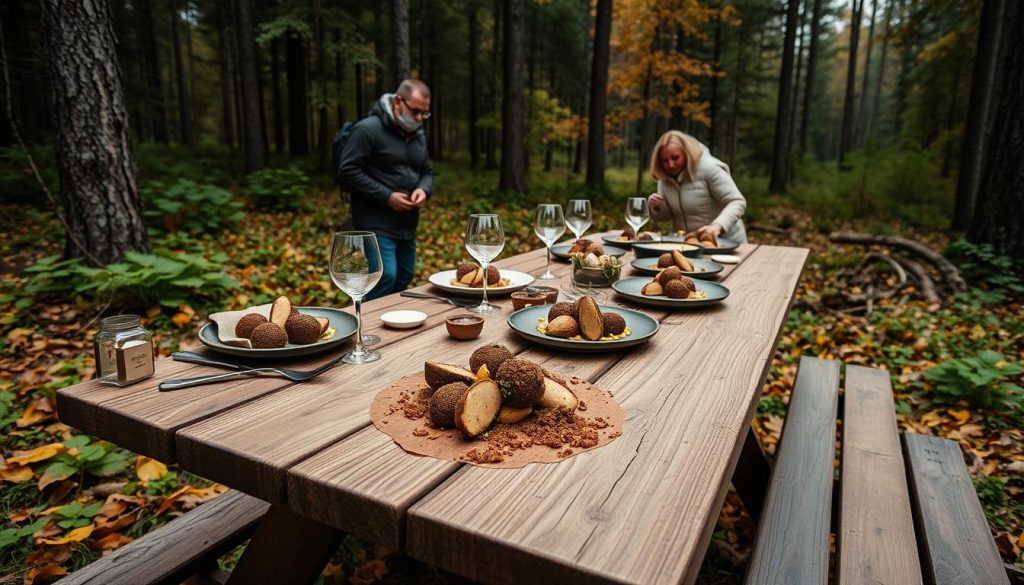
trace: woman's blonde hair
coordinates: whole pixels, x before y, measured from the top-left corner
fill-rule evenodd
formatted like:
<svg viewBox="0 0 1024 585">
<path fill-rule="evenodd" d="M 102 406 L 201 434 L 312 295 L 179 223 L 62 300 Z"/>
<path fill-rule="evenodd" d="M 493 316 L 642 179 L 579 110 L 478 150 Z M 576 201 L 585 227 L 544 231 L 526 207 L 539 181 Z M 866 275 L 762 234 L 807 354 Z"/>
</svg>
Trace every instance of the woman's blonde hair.
<svg viewBox="0 0 1024 585">
<path fill-rule="evenodd" d="M 676 178 L 670 175 L 661 167 L 660 152 L 663 147 L 671 143 L 679 144 L 683 150 L 686 161 L 685 171 L 688 180 L 692 180 L 696 175 L 697 168 L 702 154 L 702 147 L 699 141 L 689 135 L 677 130 L 669 130 L 662 135 L 654 146 L 651 156 L 650 171 L 654 179 L 659 181 L 669 179 L 673 180 Z"/>
</svg>

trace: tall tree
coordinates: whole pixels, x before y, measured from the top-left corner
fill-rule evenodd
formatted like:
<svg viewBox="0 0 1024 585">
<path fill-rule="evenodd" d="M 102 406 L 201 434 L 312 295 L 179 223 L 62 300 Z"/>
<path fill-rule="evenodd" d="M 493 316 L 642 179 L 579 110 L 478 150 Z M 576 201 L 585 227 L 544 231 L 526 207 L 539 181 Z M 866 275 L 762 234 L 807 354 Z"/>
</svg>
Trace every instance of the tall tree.
<svg viewBox="0 0 1024 585">
<path fill-rule="evenodd" d="M 222 120 L 221 129 L 221 143 L 231 146 L 234 142 L 232 98 L 231 100 L 231 81 L 232 75 L 230 71 L 231 54 L 229 47 L 228 35 L 225 29 L 229 24 L 228 10 L 224 2 L 217 2 L 217 23 L 218 57 L 221 97 Z"/>
<path fill-rule="evenodd" d="M 305 52 L 302 37 L 294 31 L 289 31 L 285 40 L 286 56 L 289 133 L 289 149 L 292 155 L 309 155 L 308 128 L 308 121 L 307 110 L 308 106 L 306 73 Z"/>
<path fill-rule="evenodd" d="M 790 147 L 788 139 L 792 116 L 793 69 L 794 69 L 796 33 L 799 17 L 800 0 L 789 0 L 786 13 L 786 22 L 783 57 L 779 86 L 770 182 L 769 189 L 774 192 L 784 191 L 789 180 L 790 166 Z"/>
<path fill-rule="evenodd" d="M 166 107 L 164 99 L 162 78 L 156 30 L 152 10 L 151 0 L 139 0 L 138 8 L 142 22 L 143 34 L 141 39 L 145 58 L 147 86 L 149 90 L 148 100 L 152 115 L 153 140 L 158 143 L 166 145 L 169 141 L 169 133 Z"/>
<path fill-rule="evenodd" d="M 478 109 L 477 82 L 479 43 L 479 29 L 478 7 L 475 1 L 471 0 L 467 8 L 468 28 L 468 56 L 469 78 L 468 89 L 469 144 L 471 168 L 475 170 L 480 166 L 480 131 L 478 125 L 479 118 Z"/>
<path fill-rule="evenodd" d="M 192 143 L 191 124 L 184 69 L 179 38 L 178 27 L 180 23 L 180 12 L 177 1 L 173 0 L 169 3 L 170 15 L 170 25 L 176 87 L 178 112 L 179 139 L 181 143 L 187 145 Z"/>
<path fill-rule="evenodd" d="M 861 91 L 860 90 L 861 100 L 857 118 L 859 131 L 857 133 L 856 143 L 864 143 L 866 129 L 868 85 L 870 76 L 872 61 L 872 52 L 874 43 L 876 16 L 877 16 L 878 0 L 872 0 L 872 9 L 867 42 L 862 78 Z"/>
<path fill-rule="evenodd" d="M 589 119 L 587 145 L 587 165 L 586 184 L 593 189 L 603 190 L 605 186 L 605 125 L 612 16 L 612 0 L 597 0 L 591 77 Z"/>
<path fill-rule="evenodd" d="M 853 144 L 853 123 L 858 44 L 860 33 L 860 25 L 864 0 L 851 0 L 851 25 L 849 29 L 849 55 L 842 118 L 839 139 L 838 164 L 840 170 L 844 170 L 845 157 Z"/>
<path fill-rule="evenodd" d="M 709 114 L 710 122 L 708 144 L 711 151 L 715 153 L 716 147 L 716 136 L 719 120 L 717 115 L 719 108 L 719 75 L 714 75 L 711 79 L 711 93 L 709 103 Z M 720 9 L 716 17 L 713 45 L 713 61 L 712 65 L 717 72 L 721 70 L 720 58 L 721 56 L 721 39 L 723 14 Z"/>
<path fill-rule="evenodd" d="M 996 74 L 1002 81 L 1000 90 L 990 97 L 993 118 L 989 138 L 985 142 L 985 151 L 982 156 L 983 163 L 973 222 L 968 232 L 968 237 L 972 242 L 992 244 L 997 252 L 1019 260 L 1024 254 L 1024 160 L 1020 155 L 1020 146 L 1024 141 L 1024 101 L 1020 98 L 1024 93 L 1024 43 L 1019 42 L 1024 36 L 1024 4 L 1014 1 L 1006 1 L 1002 7 L 1001 31 L 998 36 L 1001 48 L 997 49 Z"/>
<path fill-rule="evenodd" d="M 393 43 L 392 62 L 393 84 L 395 88 L 403 80 L 410 77 L 410 54 L 408 4 L 407 0 L 391 0 L 393 21 L 392 22 Z"/>
<path fill-rule="evenodd" d="M 1000 79 L 998 72 L 1000 46 L 1004 45 L 1002 38 L 1002 23 L 1008 0 L 985 0 L 982 7 L 978 36 L 978 46 L 975 56 L 968 110 L 957 185 L 955 209 L 953 219 L 953 229 L 966 230 L 970 224 L 978 192 L 978 186 L 982 179 L 981 172 L 985 162 L 983 157 L 992 129 L 992 111 L 994 99 L 998 94 Z"/>
<path fill-rule="evenodd" d="M 873 136 L 874 124 L 879 111 L 882 89 L 884 84 L 888 50 L 892 29 L 892 16 L 895 0 L 888 0 L 885 17 L 885 28 L 879 61 L 879 68 L 876 78 L 876 83 L 872 105 L 867 114 L 867 119 L 864 124 L 865 130 L 864 138 L 869 139 Z"/>
<path fill-rule="evenodd" d="M 801 116 L 799 151 L 801 155 L 806 152 L 809 129 L 811 107 L 813 103 L 816 69 L 818 54 L 817 50 L 821 27 L 822 5 L 822 0 L 814 0 L 808 43 L 808 53 L 805 80 L 804 104 Z"/>
<path fill-rule="evenodd" d="M 130 132 L 116 51 L 116 42 L 108 3 L 103 0 L 41 0 L 43 44 L 53 113 L 57 132 L 56 151 L 66 223 L 65 256 L 85 258 L 91 264 L 102 265 L 121 261 L 128 251 L 148 251 L 149 243 L 142 216 L 142 205 L 130 140 Z"/>
<path fill-rule="evenodd" d="M 487 98 L 488 112 L 493 121 L 498 108 L 498 94 L 499 68 L 498 64 L 501 42 L 501 30 L 502 0 L 492 0 L 492 21 L 493 25 L 490 75 L 488 77 L 488 94 Z M 495 126 L 492 122 L 487 127 L 485 134 L 485 159 L 484 168 L 489 170 L 498 168 L 496 156 L 497 139 Z"/>
<path fill-rule="evenodd" d="M 523 22 L 524 16 L 524 0 L 505 0 L 505 27 L 503 58 L 504 77 L 502 107 L 502 134 L 501 167 L 499 190 L 507 192 L 525 193 L 526 189 L 526 159 L 524 139 L 524 98 L 523 94 L 524 74 Z"/>
<path fill-rule="evenodd" d="M 280 37 L 275 36 L 271 41 L 270 45 L 271 61 L 271 95 L 275 150 L 278 154 L 284 151 L 285 140 L 284 133 L 284 115 L 282 95 L 280 86 L 281 82 L 280 61 Z"/>
<path fill-rule="evenodd" d="M 262 127 L 262 115 L 258 85 L 256 63 L 256 52 L 250 0 L 236 0 L 236 34 L 238 46 L 240 83 L 240 94 L 245 161 L 244 168 L 247 174 L 263 169 L 267 163 L 267 152 Z"/>
<path fill-rule="evenodd" d="M 318 118 L 317 147 L 317 168 L 324 171 L 327 167 L 327 152 L 329 135 L 327 97 L 327 78 L 324 18 L 320 0 L 313 0 L 314 32 L 314 40 L 316 48 L 316 75 L 318 87 L 316 94 L 316 99 Z"/>
</svg>

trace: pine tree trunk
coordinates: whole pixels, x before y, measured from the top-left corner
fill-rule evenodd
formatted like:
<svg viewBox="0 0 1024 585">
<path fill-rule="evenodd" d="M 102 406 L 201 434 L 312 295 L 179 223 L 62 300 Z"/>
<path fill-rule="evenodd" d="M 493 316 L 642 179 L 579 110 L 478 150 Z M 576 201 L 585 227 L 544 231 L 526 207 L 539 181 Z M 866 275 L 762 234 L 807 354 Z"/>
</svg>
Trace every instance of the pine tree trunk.
<svg viewBox="0 0 1024 585">
<path fill-rule="evenodd" d="M 728 152 L 728 161 L 734 170 L 738 162 L 737 156 L 740 115 L 741 117 L 742 93 L 743 85 L 746 78 L 746 56 L 747 26 L 740 26 L 738 33 L 737 56 L 737 67 L 734 90 Z"/>
<path fill-rule="evenodd" d="M 237 0 L 236 24 L 239 58 L 239 68 L 241 81 L 240 94 L 242 105 L 242 118 L 244 130 L 245 172 L 250 173 L 260 170 L 266 166 L 267 162 L 266 146 L 262 129 L 262 115 L 258 85 L 256 63 L 256 52 L 250 0 Z"/>
<path fill-rule="evenodd" d="M 367 110 L 365 102 L 364 77 L 364 67 L 362 63 L 355 63 L 355 85 L 357 117 L 362 117 L 367 114 Z"/>
<path fill-rule="evenodd" d="M 709 137 L 708 144 L 709 148 L 712 152 L 716 152 L 716 139 L 718 123 L 719 97 L 719 77 L 716 76 L 711 78 L 711 91 L 709 107 L 709 116 L 711 123 L 709 130 Z M 719 10 L 716 20 L 714 37 L 713 61 L 712 65 L 717 72 L 721 70 L 720 58 L 721 54 L 721 39 L 722 25 L 721 4 L 718 5 Z"/>
<path fill-rule="evenodd" d="M 787 187 L 790 164 L 788 135 L 792 117 L 793 72 L 795 52 L 796 29 L 798 25 L 799 11 L 799 0 L 788 0 L 783 56 L 779 87 L 769 190 L 776 193 L 784 191 Z"/>
<path fill-rule="evenodd" d="M 866 109 L 867 105 L 868 87 L 871 69 L 871 61 L 874 42 L 874 35 L 877 10 L 878 0 L 872 0 L 872 10 L 866 49 L 865 60 L 862 76 L 861 93 L 861 101 L 859 107 L 856 142 L 858 144 L 863 144 L 865 139 L 867 114 Z"/>
<path fill-rule="evenodd" d="M 1019 2 L 1007 1 L 1003 10 L 1002 29 L 998 36 L 1001 47 L 997 52 L 996 77 L 1002 80 L 1001 90 L 991 96 L 992 120 L 990 138 L 984 142 L 983 164 L 973 223 L 967 235 L 971 242 L 991 244 L 998 253 L 1017 260 L 1017 271 L 1023 267 L 1018 261 L 1024 254 L 1024 160 L 1020 155 L 1020 145 L 1024 143 L 1024 100 L 1019 99 L 1024 93 L 1024 43 L 1019 42 L 1024 36 L 1024 6 Z"/>
<path fill-rule="evenodd" d="M 492 114 L 497 112 L 499 69 L 498 65 L 499 49 L 501 42 L 501 4 L 503 0 L 492 0 L 493 14 L 493 39 L 491 57 L 491 66 L 489 78 L 489 88 L 488 111 Z M 498 168 L 496 155 L 497 139 L 496 131 L 493 125 L 487 128 L 485 140 L 486 145 L 484 169 L 490 170 Z"/>
<path fill-rule="evenodd" d="M 139 0 L 138 6 L 143 22 L 143 35 L 142 42 L 147 64 L 146 70 L 149 102 L 149 106 L 152 110 L 153 128 L 153 138 L 155 142 L 166 145 L 169 141 L 169 136 L 167 115 L 162 86 L 162 78 L 156 32 L 152 13 L 151 0 Z"/>
<path fill-rule="evenodd" d="M 845 170 L 845 158 L 853 143 L 853 120 L 855 101 L 855 88 L 858 44 L 860 31 L 861 12 L 864 0 L 851 0 L 851 21 L 849 43 L 849 56 L 842 119 L 840 129 L 838 159 L 838 166 L 840 170 Z"/>
<path fill-rule="evenodd" d="M 970 225 L 978 192 L 978 186 L 982 179 L 981 172 L 984 165 L 985 146 L 992 130 L 991 124 L 993 103 L 998 95 L 1000 79 L 997 74 L 1000 47 L 1006 43 L 1002 41 L 1002 18 L 1009 0 L 985 0 L 982 9 L 978 37 L 978 44 L 973 71 L 971 89 L 965 125 L 965 136 L 963 141 L 953 221 L 953 228 L 962 231 Z"/>
<path fill-rule="evenodd" d="M 116 55 L 116 42 L 108 4 L 102 0 L 41 0 L 42 40 L 57 134 L 56 149 L 62 197 L 67 224 L 65 256 L 85 258 L 92 265 L 102 265 L 122 261 L 128 251 L 149 251 L 149 242 L 143 221 L 142 206 L 130 138 L 130 130 L 124 100 L 121 73 Z"/>
<path fill-rule="evenodd" d="M 653 141 L 653 128 L 648 105 L 651 93 L 652 81 L 652 68 L 649 63 L 645 79 L 643 93 L 643 102 L 642 115 L 640 119 L 642 126 L 640 139 L 637 146 L 638 160 L 635 196 L 639 197 L 643 195 L 642 190 L 644 173 L 648 170 L 648 158 L 650 157 L 649 146 Z"/>
<path fill-rule="evenodd" d="M 340 50 L 341 42 L 341 37 L 339 29 L 333 32 L 333 38 L 336 49 L 335 58 L 335 93 L 334 97 L 336 105 L 336 118 L 337 120 L 336 127 L 340 127 L 344 122 L 345 118 L 344 113 L 344 99 L 342 98 L 344 90 L 344 69 Z"/>
<path fill-rule="evenodd" d="M 811 109 L 812 109 L 816 75 L 818 39 L 820 35 L 820 25 L 822 9 L 822 0 L 814 0 L 808 48 L 808 54 L 805 81 L 804 106 L 801 115 L 800 141 L 799 145 L 801 157 L 806 153 L 808 139 Z"/>
<path fill-rule="evenodd" d="M 879 61 L 879 70 L 877 75 L 874 95 L 872 105 L 867 114 L 867 119 L 864 125 L 865 129 L 865 139 L 869 139 L 873 136 L 875 120 L 879 110 L 881 99 L 882 88 L 884 84 L 888 48 L 891 37 L 892 25 L 892 16 L 895 0 L 888 0 L 885 17 L 885 28 Z"/>
<path fill-rule="evenodd" d="M 607 92 L 612 14 L 612 0 L 597 0 L 591 78 L 587 152 L 587 162 L 586 185 L 596 190 L 605 190 L 605 119 L 607 103 Z"/>
<path fill-rule="evenodd" d="M 787 180 L 794 176 L 796 162 L 793 156 L 793 147 L 795 142 L 795 138 L 794 134 L 798 125 L 798 117 L 800 101 L 799 98 L 800 92 L 803 61 L 804 41 L 804 32 L 806 16 L 806 5 L 800 13 L 798 31 L 798 38 L 796 50 L 796 61 L 791 110 L 791 123 L 788 130 L 787 137 L 787 147 L 788 151 L 787 155 L 789 166 L 787 173 Z"/>
<path fill-rule="evenodd" d="M 911 82 L 911 70 L 916 52 L 916 34 L 906 36 L 902 39 L 903 49 L 901 55 L 900 71 L 897 84 L 893 125 L 893 134 L 901 134 L 903 115 L 906 109 Z M 900 0 L 904 19 L 912 19 L 916 8 L 916 0 L 909 0 L 909 7 L 906 0 Z"/>
<path fill-rule="evenodd" d="M 233 115 L 231 93 L 231 74 L 229 64 L 231 60 L 227 34 L 225 29 L 228 25 L 228 19 L 227 12 L 223 3 L 217 3 L 217 16 L 218 64 L 220 79 L 221 103 L 222 115 L 221 122 L 221 143 L 230 146 L 234 144 Z"/>
<path fill-rule="evenodd" d="M 320 0 L 314 0 L 314 32 L 317 54 L 316 72 L 319 89 L 319 95 L 317 100 L 318 122 L 317 155 L 318 153 L 317 169 L 322 170 L 327 170 L 327 155 L 329 136 L 327 99 L 327 74 L 325 40 L 325 25 Z"/>
<path fill-rule="evenodd" d="M 195 78 L 195 57 L 193 47 L 193 33 L 191 23 L 186 22 L 185 31 L 186 44 L 188 59 L 188 96 L 190 127 L 190 139 L 194 142 L 202 136 L 202 118 L 196 115 L 195 110 L 197 102 L 196 97 Z"/>
<path fill-rule="evenodd" d="M 271 93 L 275 151 L 278 153 L 283 153 L 285 144 L 284 131 L 284 116 L 282 95 L 280 85 L 281 78 L 280 69 L 280 37 L 275 37 L 271 42 L 270 48 L 271 58 Z"/>
<path fill-rule="evenodd" d="M 392 58 L 393 84 L 396 89 L 401 81 L 410 77 L 410 53 L 408 11 L 408 5 L 407 0 L 391 0 L 393 21 L 393 53 Z"/>
<path fill-rule="evenodd" d="M 183 64 L 178 31 L 178 27 L 180 23 L 180 16 L 177 2 L 173 0 L 169 3 L 170 13 L 170 26 L 176 85 L 178 113 L 179 139 L 182 144 L 188 145 L 192 143 L 191 132 L 191 124 Z"/>
<path fill-rule="evenodd" d="M 289 151 L 294 155 L 308 155 L 310 151 L 308 142 L 307 89 L 305 55 L 302 38 L 296 34 L 290 33 L 285 40 L 287 78 Z"/>
<path fill-rule="evenodd" d="M 467 12 L 469 41 L 468 54 L 469 79 L 468 96 L 469 136 L 469 145 L 471 164 L 471 168 L 475 170 L 479 168 L 480 162 L 480 151 L 478 121 L 478 98 L 477 94 L 479 46 L 478 41 L 479 29 L 479 23 L 477 11 L 477 6 L 474 2 L 469 5 Z"/>
<path fill-rule="evenodd" d="M 502 145 L 499 190 L 506 192 L 524 193 L 527 187 L 526 178 L 526 161 L 524 143 L 524 104 L 523 87 L 524 81 L 523 36 L 524 0 L 505 0 L 505 30 L 503 50 L 503 66 L 504 72 L 502 110 Z"/>
</svg>

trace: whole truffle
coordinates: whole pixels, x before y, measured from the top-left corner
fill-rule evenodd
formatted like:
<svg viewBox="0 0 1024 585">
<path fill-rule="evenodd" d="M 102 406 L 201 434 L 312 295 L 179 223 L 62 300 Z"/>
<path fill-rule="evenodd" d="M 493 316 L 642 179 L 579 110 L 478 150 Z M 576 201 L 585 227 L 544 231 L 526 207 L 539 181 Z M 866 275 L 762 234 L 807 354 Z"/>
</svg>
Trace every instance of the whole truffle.
<svg viewBox="0 0 1024 585">
<path fill-rule="evenodd" d="M 456 280 L 461 280 L 465 275 L 477 270 L 478 266 L 476 264 L 469 262 L 464 262 L 459 265 L 456 270 Z"/>
<path fill-rule="evenodd" d="M 657 281 L 664 287 L 669 281 L 683 278 L 681 270 L 674 265 L 663 270 L 657 277 Z"/>
<path fill-rule="evenodd" d="M 287 334 L 282 327 L 269 321 L 258 326 L 253 330 L 250 338 L 253 348 L 262 349 L 275 348 L 284 347 L 288 340 Z"/>
<path fill-rule="evenodd" d="M 575 241 L 574 243 L 569 249 L 567 253 L 569 254 L 578 253 L 586 253 L 588 249 L 593 243 L 591 240 L 582 238 Z"/>
<path fill-rule="evenodd" d="M 569 302 L 557 302 L 552 305 L 547 316 L 548 321 L 550 322 L 563 315 L 572 317 L 575 321 L 577 315 L 575 305 Z"/>
<path fill-rule="evenodd" d="M 499 282 L 500 278 L 500 273 L 498 269 L 493 265 L 489 265 L 487 269 L 487 273 L 488 285 L 495 285 Z"/>
<path fill-rule="evenodd" d="M 683 276 L 682 278 L 669 281 L 664 287 L 665 296 L 675 299 L 683 299 L 688 298 L 689 294 L 695 290 L 695 286 L 692 280 Z"/>
<path fill-rule="evenodd" d="M 235 336 L 243 338 L 249 339 L 253 331 L 256 327 L 269 321 L 266 317 L 258 313 L 249 313 L 240 318 L 235 327 Z"/>
<path fill-rule="evenodd" d="M 674 261 L 671 253 L 665 253 L 660 255 L 657 264 L 658 268 L 666 268 L 674 266 Z"/>
<path fill-rule="evenodd" d="M 308 344 L 316 342 L 319 338 L 321 329 L 320 324 L 314 316 L 297 312 L 289 316 L 285 324 L 285 330 L 289 342 L 296 344 Z"/>
<path fill-rule="evenodd" d="M 585 251 L 585 252 L 589 254 L 593 254 L 598 257 L 607 254 L 601 244 L 594 242 L 596 243 L 591 243 Z"/>
<path fill-rule="evenodd" d="M 539 400 L 544 392 L 544 377 L 543 370 L 536 364 L 527 360 L 514 358 L 505 361 L 496 372 L 495 379 L 498 383 L 503 397 L 503 404 L 515 408 L 523 408 L 531 406 Z"/>
<path fill-rule="evenodd" d="M 454 420 L 457 404 L 469 386 L 462 382 L 454 382 L 438 388 L 431 397 L 428 404 L 428 415 L 432 424 L 437 427 L 454 427 Z"/>
<path fill-rule="evenodd" d="M 606 335 L 618 335 L 624 332 L 626 325 L 624 318 L 619 313 L 603 312 L 604 330 Z"/>
<path fill-rule="evenodd" d="M 654 235 L 648 231 L 641 231 L 637 240 L 642 241 L 649 241 L 654 239 Z"/>
<path fill-rule="evenodd" d="M 620 237 L 623 237 L 629 240 L 632 240 L 634 236 L 634 233 L 631 227 L 628 227 L 624 229 L 620 235 Z"/>
<path fill-rule="evenodd" d="M 481 347 L 475 350 L 471 356 L 469 361 L 471 370 L 474 374 L 479 371 L 481 365 L 487 365 L 489 371 L 492 375 L 496 372 L 503 362 L 513 357 L 512 351 L 504 345 L 496 344 Z"/>
</svg>

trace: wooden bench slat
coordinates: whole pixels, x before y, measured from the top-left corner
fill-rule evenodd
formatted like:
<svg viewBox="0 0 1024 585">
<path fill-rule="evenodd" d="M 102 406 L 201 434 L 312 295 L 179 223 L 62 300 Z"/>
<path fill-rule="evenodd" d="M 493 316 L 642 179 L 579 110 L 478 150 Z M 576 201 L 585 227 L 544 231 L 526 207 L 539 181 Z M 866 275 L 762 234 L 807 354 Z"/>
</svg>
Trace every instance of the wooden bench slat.
<svg viewBox="0 0 1024 585">
<path fill-rule="evenodd" d="M 849 364 L 846 369 L 839 525 L 837 533 L 837 583 L 841 585 L 864 584 L 913 585 L 922 581 L 904 464 L 898 433 L 889 373 L 883 370 Z"/>
<path fill-rule="evenodd" d="M 761 517 L 746 580 L 747 584 L 812 583 L 827 584 L 829 574 L 830 526 L 835 451 L 834 444 L 840 370 L 840 362 L 802 356 L 787 412 L 780 446 L 764 508 Z"/>
<path fill-rule="evenodd" d="M 241 542 L 267 512 L 269 504 L 236 491 L 230 491 L 137 539 L 58 581 L 58 585 L 138 585 L 181 580 L 198 568 L 197 564 L 215 559 Z"/>
<path fill-rule="evenodd" d="M 987 521 L 968 472 L 958 442 L 924 435 L 904 434 L 903 441 L 907 462 L 908 478 L 915 507 L 915 518 L 923 563 L 929 582 L 938 585 L 968 584 L 982 583 L 994 585 L 1010 583 L 991 534 Z"/>
</svg>

